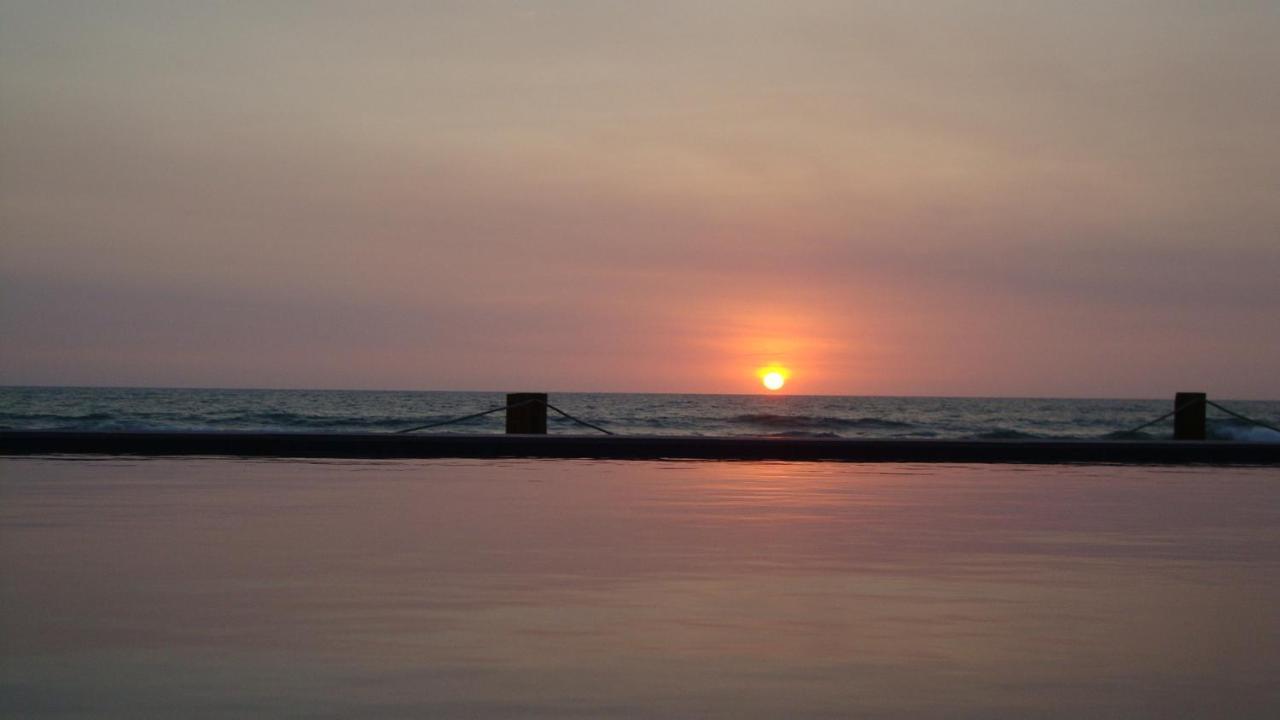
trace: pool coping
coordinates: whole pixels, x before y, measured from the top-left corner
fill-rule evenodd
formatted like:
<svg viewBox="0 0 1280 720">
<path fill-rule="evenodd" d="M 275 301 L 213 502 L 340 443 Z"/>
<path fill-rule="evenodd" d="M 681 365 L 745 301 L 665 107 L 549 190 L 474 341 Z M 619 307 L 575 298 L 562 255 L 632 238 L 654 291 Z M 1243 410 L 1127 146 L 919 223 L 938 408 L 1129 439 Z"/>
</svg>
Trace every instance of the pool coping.
<svg viewBox="0 0 1280 720">
<path fill-rule="evenodd" d="M 1230 441 L 1151 441 L 1051 439 L 979 440 L 657 436 L 636 436 L 342 433 L 76 431 L 0 430 L 0 456 L 68 454 L 169 456 L 180 455 L 297 458 L 573 458 L 624 460 L 659 460 L 668 459 L 958 463 L 1047 463 L 1280 465 L 1280 444 Z"/>
</svg>

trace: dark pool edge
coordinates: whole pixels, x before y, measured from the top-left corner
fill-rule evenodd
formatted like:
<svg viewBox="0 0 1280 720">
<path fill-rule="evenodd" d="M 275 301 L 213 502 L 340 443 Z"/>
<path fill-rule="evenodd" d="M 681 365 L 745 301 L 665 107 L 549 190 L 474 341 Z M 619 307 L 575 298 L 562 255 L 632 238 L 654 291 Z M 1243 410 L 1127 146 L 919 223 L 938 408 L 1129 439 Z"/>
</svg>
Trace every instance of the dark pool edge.
<svg viewBox="0 0 1280 720">
<path fill-rule="evenodd" d="M 984 440 L 861 439 L 722 437 L 527 435 L 418 435 L 229 432 L 105 432 L 0 430 L 0 456 L 72 454 L 165 456 L 180 455 L 299 458 L 565 458 L 633 460 L 681 459 L 957 463 L 1050 463 L 1280 465 L 1280 444 L 1212 441 Z"/>
</svg>

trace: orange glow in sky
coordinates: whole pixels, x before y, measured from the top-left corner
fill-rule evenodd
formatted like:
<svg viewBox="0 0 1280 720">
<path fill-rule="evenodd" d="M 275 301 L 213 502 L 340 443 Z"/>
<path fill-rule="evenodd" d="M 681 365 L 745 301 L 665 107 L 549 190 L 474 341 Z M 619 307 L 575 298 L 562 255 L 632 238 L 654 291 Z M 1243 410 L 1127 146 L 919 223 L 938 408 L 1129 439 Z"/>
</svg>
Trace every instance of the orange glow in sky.
<svg viewBox="0 0 1280 720">
<path fill-rule="evenodd" d="M 1179 387 L 1221 397 L 1280 399 L 1280 343 L 1271 342 L 1280 308 L 1279 122 L 1280 2 L 1019 3 L 854 2 L 520 3 L 384 3 L 355 19 L 349 3 L 276 2 L 268 12 L 251 3 L 0 3 L 0 220 L 4 225 L 0 267 L 0 384 L 589 392 L 1167 398 Z M 778 390 L 763 384 L 770 370 L 782 375 Z"/>
<path fill-rule="evenodd" d="M 764 387 L 771 391 L 776 391 L 781 389 L 785 385 L 789 372 L 785 367 L 774 365 L 759 369 L 758 374 Z"/>
</svg>

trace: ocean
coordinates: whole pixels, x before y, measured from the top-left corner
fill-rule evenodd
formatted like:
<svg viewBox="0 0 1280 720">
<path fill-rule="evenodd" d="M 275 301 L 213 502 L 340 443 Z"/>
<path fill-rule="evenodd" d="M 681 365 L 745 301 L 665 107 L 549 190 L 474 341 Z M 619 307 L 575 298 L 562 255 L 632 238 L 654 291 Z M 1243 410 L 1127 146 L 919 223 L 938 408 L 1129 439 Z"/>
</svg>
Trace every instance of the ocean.
<svg viewBox="0 0 1280 720">
<path fill-rule="evenodd" d="M 1172 436 L 1172 419 L 1133 433 L 1129 431 L 1172 410 L 1172 398 L 1155 399 L 952 398 L 594 393 L 551 393 L 549 402 L 567 413 L 621 435 L 834 437 L 841 438 L 1034 439 L 1160 439 Z M 482 412 L 505 405 L 504 392 L 385 391 L 33 387 L 0 387 L 0 429 L 171 431 L 358 432 L 389 433 Z M 1209 408 L 1210 439 L 1280 443 L 1280 433 Z M 1280 426 L 1280 402 L 1212 399 L 1238 413 L 1273 426 Z M 426 430 L 432 433 L 502 433 L 504 413 L 499 413 Z M 551 412 L 548 427 L 550 433 L 596 433 Z"/>
</svg>

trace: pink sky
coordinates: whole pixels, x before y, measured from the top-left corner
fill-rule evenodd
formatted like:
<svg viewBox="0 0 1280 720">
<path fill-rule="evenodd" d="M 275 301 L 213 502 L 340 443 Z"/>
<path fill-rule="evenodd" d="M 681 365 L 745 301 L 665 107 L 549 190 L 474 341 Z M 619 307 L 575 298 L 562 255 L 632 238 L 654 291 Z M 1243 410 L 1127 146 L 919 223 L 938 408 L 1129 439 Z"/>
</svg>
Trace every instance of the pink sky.
<svg viewBox="0 0 1280 720">
<path fill-rule="evenodd" d="M 1197 389 L 1222 397 L 1280 399 L 1280 7 L 1274 3 L 1094 2 L 760 2 L 725 0 L 696 3 L 512 2 L 0 3 L 0 383 L 434 389 L 755 392 L 758 367 L 774 361 L 791 368 L 790 393 L 1156 397 Z"/>
</svg>

